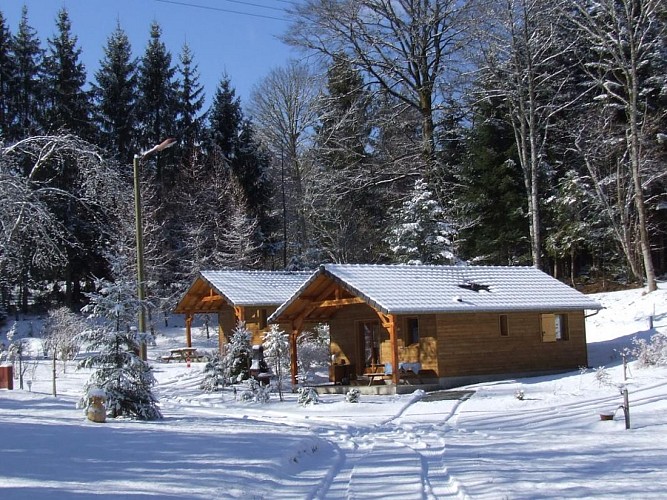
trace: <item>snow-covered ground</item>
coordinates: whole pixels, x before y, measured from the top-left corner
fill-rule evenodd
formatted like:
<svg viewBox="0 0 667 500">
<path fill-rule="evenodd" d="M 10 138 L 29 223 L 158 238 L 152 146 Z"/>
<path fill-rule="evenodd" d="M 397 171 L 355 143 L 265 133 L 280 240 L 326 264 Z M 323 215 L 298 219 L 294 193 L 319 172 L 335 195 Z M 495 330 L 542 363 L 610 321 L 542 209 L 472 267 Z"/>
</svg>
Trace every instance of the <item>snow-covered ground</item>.
<svg viewBox="0 0 667 500">
<path fill-rule="evenodd" d="M 320 404 L 301 408 L 292 394 L 264 405 L 236 401 L 232 392 L 206 394 L 198 390 L 203 364 L 154 363 L 164 421 L 150 422 L 110 419 L 104 424 L 91 423 L 75 405 L 88 374 L 69 366 L 66 373 L 58 370 L 58 398 L 51 397 L 50 363 L 42 361 L 35 372 L 32 392 L 0 390 L 0 498 L 242 498 L 246 499 L 359 498 L 417 499 L 422 498 L 667 498 L 667 368 L 640 369 L 633 361 L 628 368 L 632 428 L 626 431 L 622 409 L 617 411 L 613 421 L 600 421 L 599 412 L 617 408 L 623 402 L 617 386 L 600 385 L 593 369 L 546 377 L 509 380 L 466 387 L 475 393 L 470 399 L 433 401 L 420 392 L 397 396 L 363 396 L 358 404 L 347 403 L 341 395 L 325 395 Z M 617 350 L 630 344 L 633 335 L 645 338 L 656 332 L 667 333 L 667 285 L 663 283 L 659 292 L 643 296 L 641 289 L 597 296 L 607 309 L 587 320 L 591 367 L 605 366 L 614 383 L 623 381 L 623 370 Z M 183 329 L 173 328 L 159 338 L 157 352 L 184 342 Z M 215 344 L 199 334 L 197 346 L 214 348 Z M 653 315 L 654 330 L 649 330 L 648 315 Z M 517 391 L 523 391 L 523 401 L 516 397 Z"/>
</svg>

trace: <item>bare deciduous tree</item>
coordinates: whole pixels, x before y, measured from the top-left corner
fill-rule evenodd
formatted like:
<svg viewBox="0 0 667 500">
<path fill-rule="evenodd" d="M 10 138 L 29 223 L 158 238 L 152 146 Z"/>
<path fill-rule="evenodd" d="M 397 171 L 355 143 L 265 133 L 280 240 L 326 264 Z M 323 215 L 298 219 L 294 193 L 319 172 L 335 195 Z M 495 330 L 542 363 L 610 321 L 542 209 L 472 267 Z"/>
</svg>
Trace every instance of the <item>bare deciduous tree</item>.
<svg viewBox="0 0 667 500">
<path fill-rule="evenodd" d="M 540 208 L 540 180 L 547 165 L 546 159 L 554 118 L 578 98 L 567 98 L 562 90 L 567 86 L 569 68 L 561 64 L 571 48 L 571 44 L 559 38 L 554 22 L 556 11 L 552 3 L 544 0 L 506 0 L 502 2 L 487 2 L 481 12 L 480 24 L 481 32 L 478 38 L 482 43 L 480 54 L 483 58 L 481 66 L 484 77 L 482 99 L 501 98 L 507 105 L 525 185 L 530 224 L 531 249 L 533 265 L 538 268 L 543 268 L 542 249 L 542 224 Z"/>
<path fill-rule="evenodd" d="M 294 254 L 300 255 L 307 244 L 306 222 L 303 208 L 304 190 L 304 169 L 306 165 L 303 156 L 304 151 L 310 142 L 313 127 L 317 119 L 313 104 L 318 91 L 318 85 L 314 77 L 306 66 L 295 61 L 290 61 L 287 66 L 274 69 L 253 89 L 250 106 L 251 114 L 258 125 L 258 137 L 273 154 L 275 184 L 281 187 L 277 191 L 281 198 L 283 226 L 288 238 L 298 244 Z M 288 241 L 284 241 L 284 265 L 286 265 Z M 290 215 L 287 207 L 291 207 L 296 212 Z"/>
<path fill-rule="evenodd" d="M 363 72 L 369 84 L 390 95 L 419 114 L 421 121 L 421 149 L 427 178 L 436 165 L 435 129 L 437 121 L 436 116 L 444 101 L 443 94 L 453 95 L 456 72 L 461 69 L 464 43 L 473 2 L 469 0 L 307 0 L 296 5 L 291 12 L 295 20 L 284 40 L 289 43 L 323 55 L 330 60 L 343 53 L 353 66 Z"/>
<path fill-rule="evenodd" d="M 650 148 L 650 142 L 655 142 L 655 131 L 651 134 L 651 102 L 660 92 L 664 92 L 665 16 L 664 0 L 610 0 L 582 1 L 568 0 L 562 12 L 573 25 L 590 48 L 591 56 L 584 66 L 587 74 L 598 90 L 596 101 L 603 103 L 603 109 L 621 111 L 623 118 L 608 116 L 610 121 L 624 129 L 619 136 L 625 143 L 625 153 L 619 159 L 619 166 L 630 172 L 632 181 L 632 197 L 637 217 L 637 227 L 647 288 L 649 292 L 657 289 L 655 273 L 651 255 L 645 198 L 647 182 L 651 177 L 651 161 L 647 152 Z"/>
</svg>

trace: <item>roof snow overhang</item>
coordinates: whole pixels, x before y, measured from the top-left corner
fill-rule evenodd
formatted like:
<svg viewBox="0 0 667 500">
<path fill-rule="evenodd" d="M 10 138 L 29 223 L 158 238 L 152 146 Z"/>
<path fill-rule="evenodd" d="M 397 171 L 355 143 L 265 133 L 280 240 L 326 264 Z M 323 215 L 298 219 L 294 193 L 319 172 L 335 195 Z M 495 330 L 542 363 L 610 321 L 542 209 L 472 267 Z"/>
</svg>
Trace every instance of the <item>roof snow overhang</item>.
<svg viewBox="0 0 667 500">
<path fill-rule="evenodd" d="M 322 266 L 284 303 L 268 318 L 270 322 L 307 321 L 324 321 L 342 307 L 352 304 L 363 303 L 386 315 L 414 314 L 543 311 L 597 310 L 601 308 L 600 304 L 550 276 L 532 267 L 465 266 L 353 265 L 326 264 Z"/>
</svg>

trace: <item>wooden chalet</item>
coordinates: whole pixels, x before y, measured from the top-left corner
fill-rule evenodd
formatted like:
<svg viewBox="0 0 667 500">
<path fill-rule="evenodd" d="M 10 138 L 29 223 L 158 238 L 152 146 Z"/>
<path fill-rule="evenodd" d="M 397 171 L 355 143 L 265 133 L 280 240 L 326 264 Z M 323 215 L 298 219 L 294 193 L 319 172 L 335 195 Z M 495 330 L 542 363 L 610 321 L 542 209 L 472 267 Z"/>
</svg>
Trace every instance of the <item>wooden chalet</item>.
<svg viewBox="0 0 667 500">
<path fill-rule="evenodd" d="M 383 370 L 394 384 L 398 384 L 404 371 L 414 372 L 423 380 L 448 386 L 491 376 L 553 372 L 587 365 L 585 311 L 601 309 L 598 303 L 548 275 L 532 267 L 491 267 L 376 265 L 327 265 L 322 266 L 281 306 L 270 316 L 269 321 L 289 324 L 292 355 L 292 380 L 296 382 L 297 339 L 306 323 L 327 322 L 330 327 L 332 366 L 330 377 L 333 382 L 340 381 L 336 368 L 342 366 L 352 378 Z"/>
<path fill-rule="evenodd" d="M 226 341 L 238 321 L 245 321 L 248 329 L 253 334 L 252 343 L 262 344 L 262 335 L 267 329 L 267 318 L 301 286 L 312 273 L 304 272 L 221 270 L 217 271 L 201 271 L 197 277 L 176 306 L 173 312 L 186 315 L 186 347 L 192 347 L 191 324 L 195 314 L 217 314 L 219 333 L 219 349 Z"/>
</svg>

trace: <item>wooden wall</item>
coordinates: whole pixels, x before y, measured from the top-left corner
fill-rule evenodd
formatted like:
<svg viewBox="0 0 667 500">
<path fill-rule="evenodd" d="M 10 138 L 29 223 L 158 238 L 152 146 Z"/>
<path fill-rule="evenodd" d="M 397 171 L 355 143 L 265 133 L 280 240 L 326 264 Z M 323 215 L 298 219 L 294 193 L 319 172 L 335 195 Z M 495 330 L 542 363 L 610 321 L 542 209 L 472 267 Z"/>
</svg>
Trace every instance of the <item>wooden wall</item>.
<svg viewBox="0 0 667 500">
<path fill-rule="evenodd" d="M 397 316 L 398 326 L 397 330 L 399 357 L 399 362 L 421 363 L 422 369 L 436 371 L 438 366 L 436 315 L 422 315 L 420 316 Z M 354 364 L 356 373 L 363 374 L 364 360 L 359 358 L 359 324 L 365 321 L 379 321 L 378 316 L 372 308 L 362 304 L 343 307 L 329 320 L 331 343 L 331 352 L 335 357 L 336 364 L 342 360 L 349 364 Z M 388 333 L 380 324 L 379 330 L 380 363 L 391 363 L 391 346 Z M 406 322 L 408 317 L 413 318 L 418 317 L 419 321 L 420 339 L 419 344 L 407 344 Z"/>
<path fill-rule="evenodd" d="M 454 377 L 573 369 L 587 365 L 587 352 L 585 334 L 585 321 L 583 311 L 570 312 L 548 311 L 552 313 L 567 315 L 569 339 L 561 341 L 543 343 L 540 312 L 507 313 L 508 336 L 500 336 L 500 313 L 481 313 L 437 314 L 413 316 L 398 316 L 398 344 L 400 362 L 421 363 L 423 371 L 437 377 Z M 337 364 L 342 360 L 346 363 L 355 365 L 355 373 L 362 374 L 364 369 L 364 360 L 359 357 L 359 322 L 379 320 L 374 310 L 368 306 L 362 304 L 343 307 L 329 320 L 331 339 L 331 351 Z M 380 326 L 380 363 L 391 363 L 391 347 L 387 331 Z M 410 317 L 419 319 L 419 344 L 407 344 L 407 321 Z"/>
<path fill-rule="evenodd" d="M 440 377 L 446 377 L 542 371 L 576 368 L 587 364 L 587 355 L 585 333 L 585 323 L 583 311 L 561 313 L 568 316 L 569 339 L 556 342 L 543 342 L 540 318 L 540 314 L 535 312 L 507 314 L 508 322 L 508 336 L 500 336 L 499 314 L 488 313 L 480 314 L 439 314 L 436 318 L 438 337 L 438 373 Z"/>
</svg>

